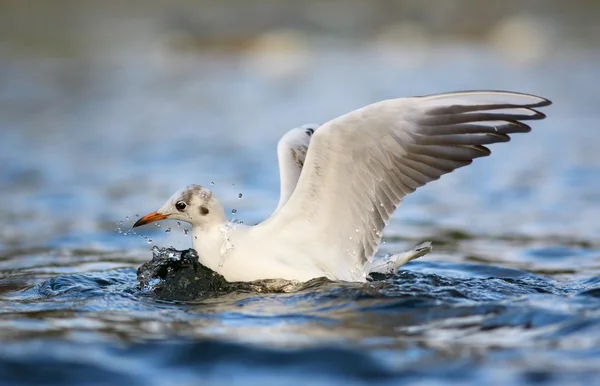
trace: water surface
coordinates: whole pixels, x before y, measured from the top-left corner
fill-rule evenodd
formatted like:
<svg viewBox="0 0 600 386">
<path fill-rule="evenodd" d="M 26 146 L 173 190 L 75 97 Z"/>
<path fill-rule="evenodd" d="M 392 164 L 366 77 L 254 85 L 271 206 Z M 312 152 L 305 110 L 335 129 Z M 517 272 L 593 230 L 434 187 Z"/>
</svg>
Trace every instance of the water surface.
<svg viewBox="0 0 600 386">
<path fill-rule="evenodd" d="M 314 47 L 271 57 L 259 52 L 223 52 L 183 53 L 166 46 L 62 58 L 0 57 L 1 90 L 0 193 L 2 222 L 0 237 L 0 380 L 6 384 L 239 384 L 317 384 L 394 382 L 478 384 L 519 383 L 588 384 L 597 379 L 600 362 L 600 145 L 596 53 L 586 51 L 523 65 L 474 44 L 422 50 L 406 47 L 383 48 L 366 44 L 331 51 Z M 421 189 L 405 200 L 387 229 L 380 253 L 400 252 L 428 239 L 434 242 L 434 252 L 405 266 L 396 276 L 384 277 L 367 284 L 316 283 L 293 293 L 262 293 L 239 291 L 191 302 L 160 302 L 136 290 L 136 267 L 151 258 L 152 245 L 187 249 L 191 243 L 182 226 L 172 221 L 126 233 L 137 217 L 158 208 L 173 192 L 192 182 L 212 187 L 235 218 L 252 224 L 270 215 L 279 197 L 275 144 L 287 129 L 308 122 L 322 122 L 365 104 L 391 97 L 473 88 L 510 89 L 540 94 L 554 101 L 545 121 L 533 123 L 533 132 L 492 148 L 494 154 Z"/>
</svg>

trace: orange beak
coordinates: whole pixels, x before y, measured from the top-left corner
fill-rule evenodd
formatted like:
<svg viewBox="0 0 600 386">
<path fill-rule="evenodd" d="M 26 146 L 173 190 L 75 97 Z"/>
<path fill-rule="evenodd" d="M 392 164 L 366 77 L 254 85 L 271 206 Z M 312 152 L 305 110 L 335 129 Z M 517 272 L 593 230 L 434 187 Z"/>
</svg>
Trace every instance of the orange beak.
<svg viewBox="0 0 600 386">
<path fill-rule="evenodd" d="M 153 222 L 165 219 L 169 216 L 167 215 L 160 214 L 155 211 L 155 212 L 150 213 L 140 218 L 133 226 L 133 228 L 147 224 Z"/>
</svg>

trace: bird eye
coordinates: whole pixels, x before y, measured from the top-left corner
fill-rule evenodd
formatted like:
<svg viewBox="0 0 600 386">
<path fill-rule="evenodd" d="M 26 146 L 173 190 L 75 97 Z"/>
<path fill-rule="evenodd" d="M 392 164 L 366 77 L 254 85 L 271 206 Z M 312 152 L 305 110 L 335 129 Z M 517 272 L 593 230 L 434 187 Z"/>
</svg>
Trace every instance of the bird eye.
<svg viewBox="0 0 600 386">
<path fill-rule="evenodd" d="M 178 211 L 184 211 L 187 206 L 187 205 L 184 201 L 180 201 L 176 203 L 175 206 Z"/>
</svg>

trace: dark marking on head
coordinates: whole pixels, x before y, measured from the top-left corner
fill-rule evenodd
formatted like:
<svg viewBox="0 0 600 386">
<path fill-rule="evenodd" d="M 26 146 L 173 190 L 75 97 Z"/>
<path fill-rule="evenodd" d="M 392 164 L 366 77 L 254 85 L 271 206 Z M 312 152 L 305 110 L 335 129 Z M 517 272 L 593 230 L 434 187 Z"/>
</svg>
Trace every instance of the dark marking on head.
<svg viewBox="0 0 600 386">
<path fill-rule="evenodd" d="M 309 129 L 305 129 L 307 130 L 305 131 L 308 136 L 312 136 L 314 133 L 314 129 L 310 128 L 307 128 Z"/>
<path fill-rule="evenodd" d="M 200 214 L 203 215 L 207 215 L 209 213 L 209 209 L 207 207 L 203 206 L 201 206 L 199 210 Z"/>
<path fill-rule="evenodd" d="M 203 190 L 202 186 L 193 184 L 186 187 L 181 196 L 180 199 L 181 200 L 185 202 L 189 205 L 192 201 L 192 197 L 199 195 L 200 195 Z M 208 199 L 210 198 L 210 194 L 207 198 Z"/>
</svg>

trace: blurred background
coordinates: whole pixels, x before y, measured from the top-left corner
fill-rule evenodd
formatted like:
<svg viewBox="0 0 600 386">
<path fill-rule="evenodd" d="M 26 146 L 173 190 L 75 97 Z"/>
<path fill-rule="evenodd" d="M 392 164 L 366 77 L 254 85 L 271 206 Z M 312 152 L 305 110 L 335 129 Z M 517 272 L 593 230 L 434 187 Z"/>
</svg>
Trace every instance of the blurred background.
<svg viewBox="0 0 600 386">
<path fill-rule="evenodd" d="M 598 231 L 597 223 L 580 219 L 599 215 L 597 207 L 579 208 L 578 198 L 598 200 L 597 124 L 599 88 L 600 2 L 591 0 L 482 1 L 474 0 L 419 1 L 415 0 L 280 1 L 111 1 L 0 1 L 0 147 L 2 218 L 6 219 L 0 228 L 0 247 L 61 243 L 114 245 L 116 223 L 157 208 L 175 191 L 191 182 L 205 185 L 214 180 L 216 193 L 246 221 L 260 221 L 276 204 L 278 193 L 275 146 L 278 139 L 290 128 L 309 122 L 321 122 L 380 99 L 466 89 L 506 89 L 539 94 L 555 101 L 548 121 L 536 126 L 534 134 L 517 138 L 513 144 L 493 148 L 499 155 L 475 164 L 483 178 L 502 172 L 491 181 L 481 181 L 465 171 L 436 183 L 451 189 L 428 187 L 397 216 L 423 223 L 447 213 L 452 227 L 471 224 L 472 205 L 508 205 L 507 210 L 522 213 L 518 218 L 487 220 L 484 229 L 514 227 L 533 233 L 546 215 L 543 233 L 580 235 Z M 181 247 L 187 237 L 167 236 Z M 594 184 L 593 191 L 579 191 L 581 185 Z M 126 238 L 122 242 L 140 246 L 140 240 Z M 528 185 L 536 194 L 523 195 Z"/>
<path fill-rule="evenodd" d="M 216 0 L 0 0 L 0 341 L 0 381 L 18 385 L 25 373 L 34 384 L 53 379 L 83 385 L 92 378 L 112 384 L 162 384 L 190 380 L 268 384 L 295 371 L 295 382 L 390 379 L 397 375 L 424 381 L 461 380 L 463 384 L 530 383 L 553 380 L 558 384 L 585 384 L 598 379 L 600 250 L 600 0 Z M 323 286 L 295 294 L 235 294 L 193 305 L 158 303 L 135 294 L 135 268 L 151 257 L 151 246 L 190 248 L 186 225 L 169 222 L 130 230 L 136 218 L 160 207 L 175 191 L 193 182 L 212 188 L 234 218 L 256 224 L 274 211 L 279 195 L 276 143 L 285 132 L 304 123 L 321 123 L 364 105 L 384 99 L 467 89 L 502 89 L 537 94 L 552 100 L 545 120 L 532 123 L 533 131 L 492 147 L 493 154 L 428 185 L 405 199 L 385 232 L 381 253 L 404 251 L 425 240 L 434 241 L 434 252 L 410 264 L 395 278 L 362 287 Z M 271 352 L 272 348 L 308 348 L 306 352 Z M 171 345 L 172 337 L 185 337 L 184 347 Z"/>
<path fill-rule="evenodd" d="M 245 221 L 260 221 L 276 205 L 278 190 L 275 147 L 278 138 L 290 128 L 309 122 L 320 123 L 363 105 L 383 99 L 464 89 L 506 89 L 539 94 L 554 100 L 549 121 L 534 129 L 538 132 L 497 150 L 500 155 L 481 162 L 481 176 L 493 176 L 495 163 L 504 173 L 490 182 L 468 177 L 468 171 L 440 181 L 452 190 L 442 199 L 441 188 L 428 187 L 421 196 L 425 209 L 408 205 L 404 219 L 415 209 L 416 222 L 428 221 L 451 207 L 450 217 L 464 210 L 473 213 L 472 200 L 488 205 L 509 205 L 508 210 L 522 214 L 508 223 L 502 218 L 486 221 L 485 227 L 505 228 L 509 225 L 533 233 L 546 215 L 543 232 L 585 234 L 598 231 L 597 222 L 585 222 L 580 217 L 599 215 L 597 207 L 580 210 L 577 197 L 598 199 L 598 165 L 596 127 L 598 123 L 598 65 L 600 41 L 600 2 L 591 0 L 481 1 L 474 0 L 420 1 L 396 0 L 300 1 L 109 1 L 0 1 L 0 106 L 2 138 L 0 146 L 2 217 L 6 219 L 0 230 L 0 246 L 106 242 L 112 246 L 117 223 L 157 208 L 176 190 L 188 184 L 215 181 L 215 190 Z M 451 225 L 472 224 L 471 215 L 462 213 Z M 594 192 L 578 192 L 576 185 L 594 183 Z M 527 185 L 536 193 L 522 197 Z M 517 165 L 513 152 L 525 157 Z M 569 176 L 556 177 L 569 166 Z M 507 196 L 502 190 L 517 185 Z M 466 179 L 473 184 L 462 190 Z"/>
</svg>

